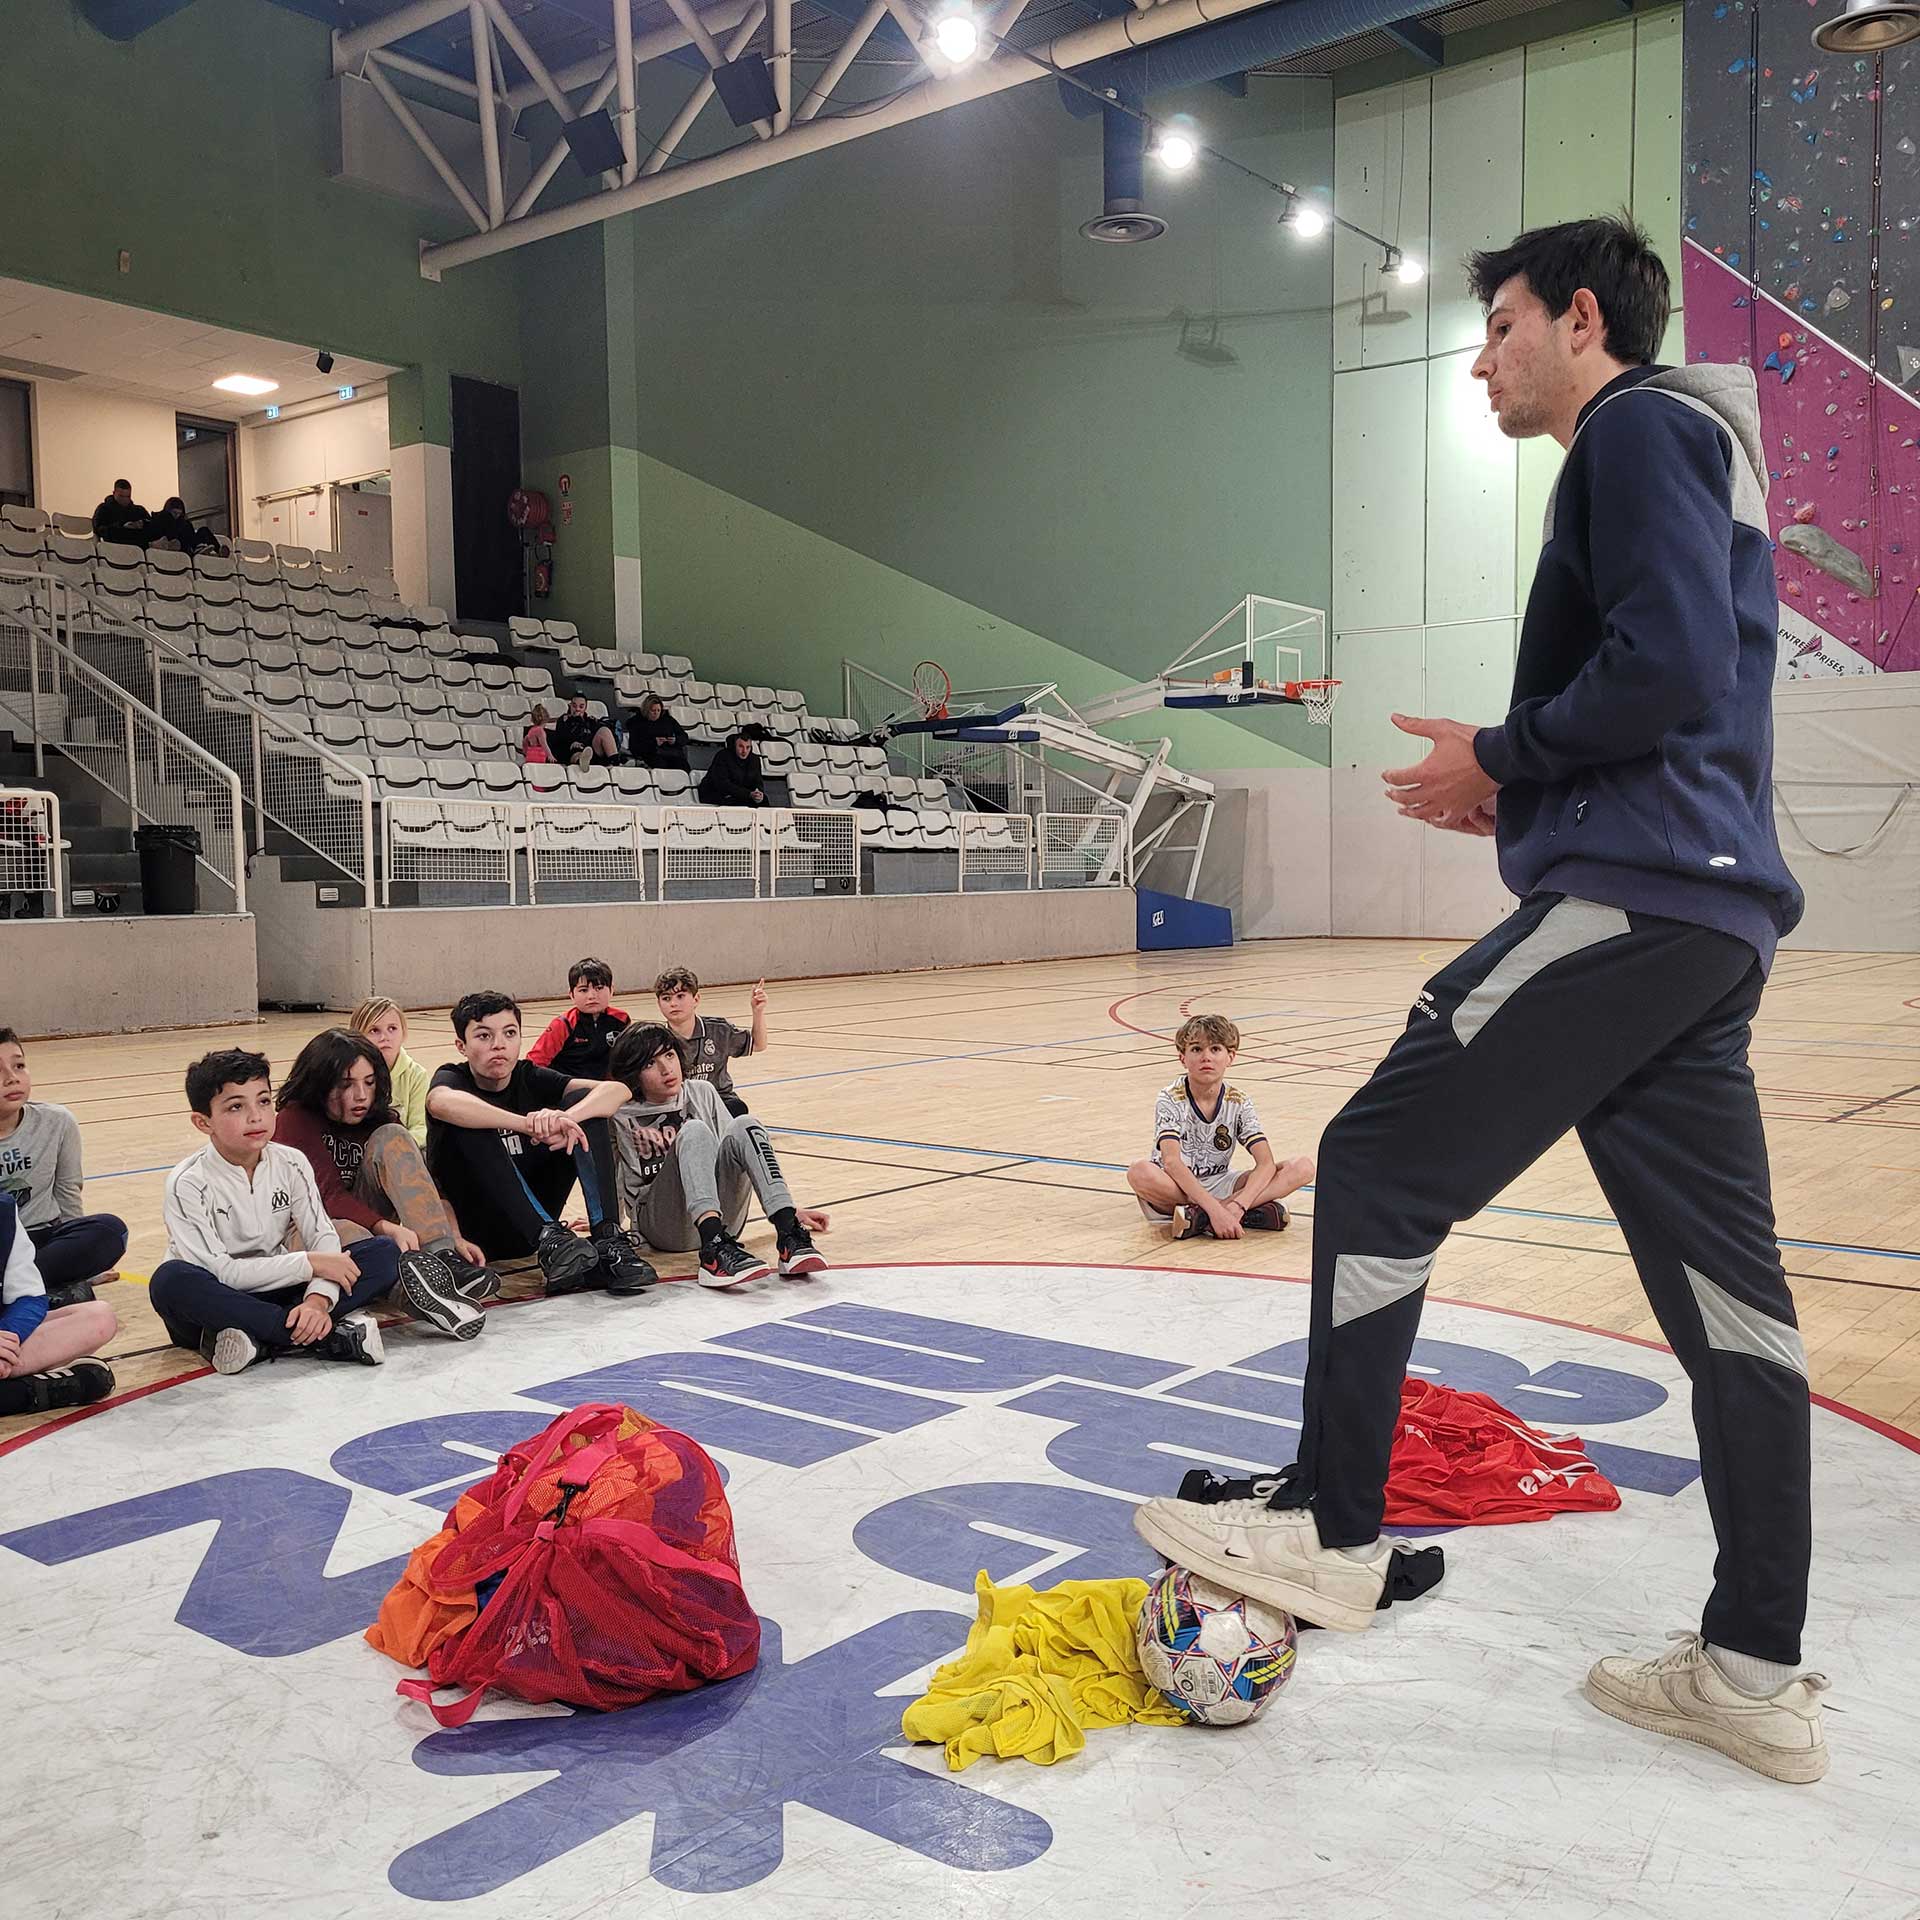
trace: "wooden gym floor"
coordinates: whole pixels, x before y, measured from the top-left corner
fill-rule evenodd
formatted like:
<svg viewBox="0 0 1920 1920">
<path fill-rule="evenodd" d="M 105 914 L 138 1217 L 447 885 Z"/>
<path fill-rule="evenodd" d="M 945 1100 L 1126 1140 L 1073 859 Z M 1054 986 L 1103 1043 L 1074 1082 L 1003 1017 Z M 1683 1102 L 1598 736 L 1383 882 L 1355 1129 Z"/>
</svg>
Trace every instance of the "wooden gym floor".
<svg viewBox="0 0 1920 1920">
<path fill-rule="evenodd" d="M 772 1046 L 735 1076 L 776 1139 L 797 1197 L 834 1215 L 824 1250 L 842 1261 L 1026 1260 L 1308 1273 L 1312 1198 L 1303 1194 L 1288 1235 L 1174 1245 L 1140 1219 L 1121 1168 L 1146 1149 L 1154 1094 L 1178 1069 L 1166 1037 L 1187 1010 L 1222 1010 L 1240 1021 L 1245 1037 L 1234 1079 L 1251 1092 L 1278 1151 L 1315 1150 L 1322 1128 L 1403 1027 L 1413 994 L 1461 943 L 1334 940 L 1257 943 L 1231 950 L 770 983 Z M 1780 1232 L 1817 1390 L 1907 1431 L 1920 1430 L 1920 956 L 1785 953 L 1777 965 L 1756 1033 L 1754 1063 L 1767 1121 Z M 273 1015 L 256 1026 L 31 1043 L 36 1096 L 72 1107 L 85 1134 L 88 1207 L 120 1213 L 133 1230 L 127 1272 L 144 1276 L 163 1256 L 161 1200 L 165 1170 L 195 1146 L 179 1086 L 186 1061 L 215 1045 L 261 1045 L 281 1072 L 321 1018 Z M 1435 1293 L 1658 1339 L 1631 1265 L 1576 1142 L 1569 1138 L 1449 1241 L 1435 1280 Z M 136 1279 L 102 1290 L 121 1316 L 113 1358 L 121 1396 L 200 1368 L 198 1359 L 168 1346 Z M 431 1068 L 451 1055 L 444 1011 L 415 1013 L 410 1050 Z M 745 1018 L 745 989 L 713 989 L 704 1007 Z M 635 1016 L 651 1015 L 651 995 L 628 990 L 615 996 Z M 36 1423 L 0 1419 L 0 1449 Z M 527 1007 L 530 1034 L 562 1003 Z M 692 1259 L 661 1256 L 663 1274 L 685 1275 Z"/>
</svg>

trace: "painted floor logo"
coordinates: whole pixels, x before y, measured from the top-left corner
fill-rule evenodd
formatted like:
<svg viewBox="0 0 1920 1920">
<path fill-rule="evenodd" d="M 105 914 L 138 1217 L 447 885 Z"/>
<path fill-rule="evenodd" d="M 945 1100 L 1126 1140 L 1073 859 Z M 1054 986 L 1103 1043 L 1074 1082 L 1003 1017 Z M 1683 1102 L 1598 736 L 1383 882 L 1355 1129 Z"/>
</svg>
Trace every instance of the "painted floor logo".
<svg viewBox="0 0 1920 1920">
<path fill-rule="evenodd" d="M 356 1913 L 422 1900 L 506 1901 L 502 1914 L 572 1913 L 643 1878 L 677 1894 L 737 1894 L 776 1877 L 820 1893 L 830 1830 L 872 1870 L 851 1910 L 892 1910 L 922 1882 L 886 1855 L 978 1873 L 1066 1871 L 1078 1885 L 1141 1886 L 1092 1782 L 1111 1788 L 1097 1749 L 1069 1768 L 944 1771 L 938 1754 L 901 1749 L 899 1712 L 967 1633 L 977 1569 L 1004 1583 L 1150 1572 L 1156 1563 L 1130 1530 L 1131 1506 L 1198 1464 L 1238 1472 L 1285 1464 L 1295 1449 L 1305 1349 L 1305 1289 L 1242 1276 L 971 1267 L 836 1272 L 833 1303 L 797 1309 L 791 1288 L 720 1302 L 731 1323 L 712 1333 L 714 1296 L 676 1288 L 641 1315 L 612 1309 L 573 1321 L 547 1304 L 510 1317 L 461 1366 L 423 1364 L 442 1351 L 409 1345 L 380 1376 L 289 1364 L 232 1382 L 198 1381 L 54 1436 L 16 1456 L 8 1514 L 41 1516 L 0 1536 L 0 1604 L 47 1629 L 39 1643 L 108 1676 L 104 1690 L 23 1715 L 79 1773 L 117 1772 L 129 1738 L 210 1783 L 239 1767 L 276 1790 L 213 1847 L 227 1890 L 261 1887 L 252 1848 L 364 1793 L 359 1864 L 330 1854 L 314 1871 Z M 608 1715 L 505 1706 L 463 1729 L 425 1732 L 420 1710 L 390 1700 L 397 1671 L 358 1638 L 416 1542 L 504 1448 L 588 1401 L 624 1401 L 698 1437 L 728 1473 L 748 1591 L 767 1623 L 760 1667 L 742 1679 Z M 1705 1527 L 1679 1371 L 1670 1357 L 1574 1330 L 1436 1306 L 1413 1366 L 1457 1388 L 1487 1392 L 1541 1427 L 1583 1433 L 1593 1458 L 1628 1496 L 1623 1513 L 1476 1535 L 1476 1563 L 1580 1607 L 1647 1528 Z M 109 1862 L 81 1862 L 119 1912 L 160 1914 L 153 1889 L 207 1884 L 208 1858 L 116 1887 Z M 1317 1634 L 1300 1661 L 1304 1678 L 1398 1643 L 1385 1628 L 1354 1648 Z M 142 1717 L 108 1708 L 116 1659 L 137 1663 L 155 1702 Z M 1204 1735 L 1114 1734 L 1216 1772 Z M 283 1714 L 325 1725 L 327 1753 L 308 1756 L 276 1730 Z M 1235 1776 L 1260 1777 L 1268 1744 L 1257 1729 L 1237 1747 Z M 552 1364 L 614 1340 L 628 1356 L 572 1372 Z M 1154 1352 L 1085 1342 L 1087 1330 L 1130 1331 Z M 75 1487 L 148 1488 L 81 1505 Z M 179 1670 L 170 1687 L 152 1673 L 156 1645 Z M 966 1303 L 966 1318 L 919 1311 L 931 1299 Z M 65 1649 L 61 1618 L 93 1624 Z M 374 1854 L 388 1889 L 364 1883 Z M 409 1417 L 372 1425 L 378 1405 Z"/>
</svg>

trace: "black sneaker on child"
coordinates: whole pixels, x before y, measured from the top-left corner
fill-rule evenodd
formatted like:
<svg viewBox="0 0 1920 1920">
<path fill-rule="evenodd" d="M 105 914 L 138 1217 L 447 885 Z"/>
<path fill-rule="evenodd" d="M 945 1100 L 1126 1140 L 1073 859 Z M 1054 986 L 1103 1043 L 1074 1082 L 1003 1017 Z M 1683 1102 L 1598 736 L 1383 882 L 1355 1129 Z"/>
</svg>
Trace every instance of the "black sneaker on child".
<svg viewBox="0 0 1920 1920">
<path fill-rule="evenodd" d="M 333 1331 L 310 1349 L 318 1358 L 377 1367 L 385 1361 L 384 1344 L 380 1329 L 372 1315 L 363 1309 L 348 1314 L 335 1324 Z"/>
<path fill-rule="evenodd" d="M 826 1270 L 829 1263 L 818 1250 L 806 1229 L 796 1224 L 792 1229 L 779 1231 L 777 1243 L 778 1269 L 782 1277 L 799 1278 Z"/>
<path fill-rule="evenodd" d="M 389 1296 L 417 1318 L 452 1338 L 464 1341 L 477 1337 L 485 1326 L 485 1315 L 477 1305 L 457 1291 L 449 1264 L 439 1256 L 418 1252 L 401 1253 L 398 1263 L 399 1277 Z"/>
<path fill-rule="evenodd" d="M 0 1382 L 0 1414 L 39 1414 L 94 1404 L 113 1391 L 114 1377 L 111 1367 L 101 1360 L 86 1357 L 59 1368 L 10 1377 Z"/>
<path fill-rule="evenodd" d="M 546 1278 L 546 1293 L 551 1296 L 601 1289 L 606 1285 L 597 1248 L 560 1222 L 551 1222 L 542 1232 L 536 1248 L 536 1256 Z"/>
<path fill-rule="evenodd" d="M 767 1277 L 773 1271 L 765 1262 L 754 1255 L 731 1234 L 723 1231 L 703 1238 L 701 1253 L 699 1279 L 703 1286 L 716 1289 L 728 1288 Z"/>
<path fill-rule="evenodd" d="M 659 1279 L 656 1270 L 641 1252 L 639 1243 L 632 1233 L 616 1227 L 606 1227 L 595 1231 L 592 1242 L 598 1256 L 606 1290 L 611 1296 L 622 1297 L 636 1295 L 653 1287 Z"/>
<path fill-rule="evenodd" d="M 467 1300 L 479 1305 L 497 1298 L 501 1290 L 500 1277 L 490 1265 L 474 1265 L 453 1252 L 442 1252 L 437 1256 L 450 1271 L 454 1290 Z"/>
<path fill-rule="evenodd" d="M 1275 1200 L 1258 1204 L 1244 1211 L 1242 1222 L 1244 1228 L 1257 1231 L 1283 1231 L 1290 1225 L 1290 1216 L 1285 1206 Z"/>
<path fill-rule="evenodd" d="M 88 1279 L 75 1279 L 48 1285 L 45 1290 L 47 1309 L 53 1311 L 71 1305 L 95 1301 L 97 1296 L 93 1285 Z"/>
</svg>

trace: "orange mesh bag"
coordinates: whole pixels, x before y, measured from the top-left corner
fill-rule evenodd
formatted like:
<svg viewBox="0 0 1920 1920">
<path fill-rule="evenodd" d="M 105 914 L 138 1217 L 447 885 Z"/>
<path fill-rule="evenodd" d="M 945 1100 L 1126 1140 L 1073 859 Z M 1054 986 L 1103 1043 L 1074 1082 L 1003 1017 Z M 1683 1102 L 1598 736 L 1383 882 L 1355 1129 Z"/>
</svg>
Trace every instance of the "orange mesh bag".
<svg viewBox="0 0 1920 1920">
<path fill-rule="evenodd" d="M 423 1655 L 430 1679 L 399 1682 L 401 1694 L 426 1702 L 442 1725 L 463 1725 L 489 1687 L 529 1702 L 559 1702 L 606 1710 L 746 1672 L 758 1660 L 759 1624 L 740 1581 L 729 1507 L 713 1460 L 693 1440 L 622 1406 L 578 1408 L 504 1455 L 494 1475 L 461 1499 L 447 1527 L 413 1555 L 368 1639 L 397 1658 Z M 443 1707 L 431 1698 L 442 1685 L 466 1688 L 464 1698 Z"/>
</svg>

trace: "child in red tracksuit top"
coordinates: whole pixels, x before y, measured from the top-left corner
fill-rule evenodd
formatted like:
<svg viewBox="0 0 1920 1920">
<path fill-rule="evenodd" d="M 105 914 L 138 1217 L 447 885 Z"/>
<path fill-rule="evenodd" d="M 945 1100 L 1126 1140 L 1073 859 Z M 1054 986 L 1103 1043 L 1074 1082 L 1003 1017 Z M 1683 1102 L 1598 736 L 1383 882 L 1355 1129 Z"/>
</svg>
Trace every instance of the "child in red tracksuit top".
<svg viewBox="0 0 1920 1920">
<path fill-rule="evenodd" d="M 602 1080 L 607 1077 L 612 1043 L 630 1022 L 630 1014 L 610 1005 L 613 982 L 612 969 L 607 961 L 590 957 L 576 961 L 569 969 L 568 982 L 572 1006 L 549 1024 L 526 1054 L 531 1062 L 578 1078 Z"/>
</svg>

